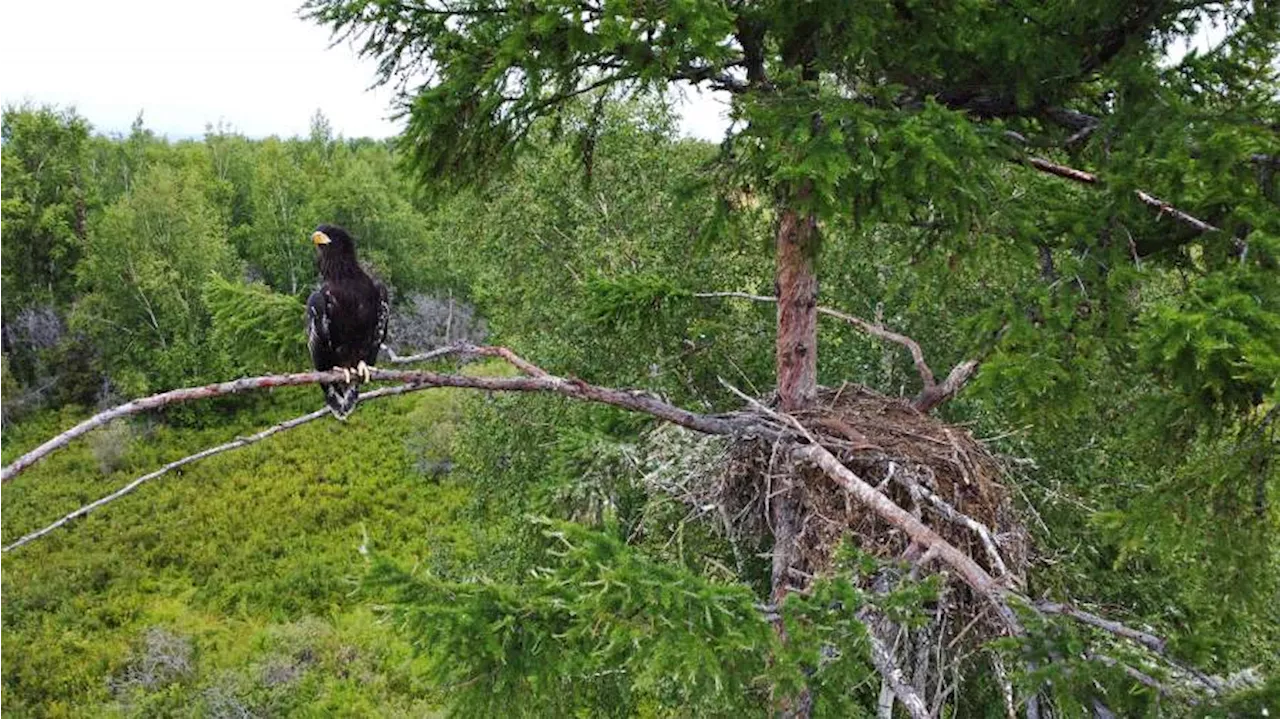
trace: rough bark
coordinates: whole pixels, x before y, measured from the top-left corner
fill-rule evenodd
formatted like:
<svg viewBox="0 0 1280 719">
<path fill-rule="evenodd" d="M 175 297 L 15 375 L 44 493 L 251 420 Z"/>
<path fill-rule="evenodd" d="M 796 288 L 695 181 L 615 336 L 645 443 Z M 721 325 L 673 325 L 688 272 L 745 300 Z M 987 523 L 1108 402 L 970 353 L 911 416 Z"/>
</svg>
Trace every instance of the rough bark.
<svg viewBox="0 0 1280 719">
<path fill-rule="evenodd" d="M 784 412 L 798 411 L 810 406 L 817 397 L 817 281 L 815 265 L 817 235 L 816 216 L 788 205 L 781 213 L 776 239 L 776 279 L 777 291 L 776 370 L 779 405 Z M 774 537 L 771 600 L 779 606 L 791 589 L 792 569 L 798 569 L 797 539 L 803 527 L 802 507 L 797 491 L 791 489 L 778 495 L 771 504 L 770 520 Z M 777 698 L 777 714 L 782 717 L 805 719 L 812 714 L 812 697 L 806 687 L 796 695 Z M 805 185 L 797 194 L 801 205 L 811 190 Z M 787 639 L 780 619 L 775 625 L 782 639 Z"/>
<path fill-rule="evenodd" d="M 776 278 L 778 303 L 777 314 L 776 359 L 777 388 L 782 411 L 795 411 L 807 407 L 816 398 L 817 378 L 817 280 L 815 266 L 817 232 L 815 216 L 787 206 L 782 212 L 776 238 Z M 800 200 L 807 196 L 809 189 L 800 190 Z"/>
</svg>

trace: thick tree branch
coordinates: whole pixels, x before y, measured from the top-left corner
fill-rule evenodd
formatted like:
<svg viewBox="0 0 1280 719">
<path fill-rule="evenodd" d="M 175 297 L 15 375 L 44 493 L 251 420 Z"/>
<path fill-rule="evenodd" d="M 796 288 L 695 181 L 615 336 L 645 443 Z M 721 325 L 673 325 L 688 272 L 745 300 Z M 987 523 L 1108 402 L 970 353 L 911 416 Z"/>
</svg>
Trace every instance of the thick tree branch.
<svg viewBox="0 0 1280 719">
<path fill-rule="evenodd" d="M 703 415 L 674 406 L 640 390 L 623 390 L 592 385 L 576 379 L 556 377 L 520 359 L 505 348 L 473 348 L 467 351 L 507 359 L 523 369 L 529 369 L 532 377 L 478 377 L 422 371 L 372 370 L 372 379 L 410 384 L 420 388 L 453 387 L 496 391 L 547 392 L 582 400 L 599 402 L 651 415 L 700 432 L 715 434 L 735 434 L 752 429 L 759 422 L 748 415 Z M 173 404 L 267 388 L 304 385 L 343 380 L 345 376 L 340 371 L 312 372 L 244 378 L 228 382 L 178 389 L 129 402 L 97 414 L 53 438 L 6 466 L 0 474 L 3 482 L 7 482 L 36 462 L 88 432 L 113 420 Z"/>
<path fill-rule="evenodd" d="M 1005 600 L 1009 590 L 970 557 L 948 542 L 921 521 L 877 490 L 842 463 L 829 451 L 820 445 L 807 444 L 793 446 L 792 455 L 796 458 L 814 464 L 859 502 L 869 508 L 896 528 L 904 532 L 927 553 L 931 553 L 957 572 L 966 584 L 979 595 L 991 602 L 1002 623 L 1011 634 L 1022 634 L 1022 625 Z"/>
</svg>

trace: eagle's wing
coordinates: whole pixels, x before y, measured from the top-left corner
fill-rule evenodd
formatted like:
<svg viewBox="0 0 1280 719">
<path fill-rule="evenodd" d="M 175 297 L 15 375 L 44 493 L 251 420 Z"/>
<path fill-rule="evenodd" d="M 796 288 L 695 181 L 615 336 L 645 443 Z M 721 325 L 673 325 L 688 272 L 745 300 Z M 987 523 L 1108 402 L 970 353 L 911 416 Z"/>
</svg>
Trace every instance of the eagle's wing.
<svg viewBox="0 0 1280 719">
<path fill-rule="evenodd" d="M 376 365 L 381 347 L 386 341 L 390 312 L 389 295 L 386 286 L 374 279 L 374 286 L 376 290 L 377 302 L 376 320 L 374 330 L 371 334 L 369 343 L 366 348 L 364 358 L 367 365 Z"/>
<path fill-rule="evenodd" d="M 306 333 L 307 343 L 315 369 L 320 372 L 334 368 L 335 357 L 330 338 L 329 295 L 322 286 L 311 294 L 307 302 L 306 325 Z"/>
</svg>

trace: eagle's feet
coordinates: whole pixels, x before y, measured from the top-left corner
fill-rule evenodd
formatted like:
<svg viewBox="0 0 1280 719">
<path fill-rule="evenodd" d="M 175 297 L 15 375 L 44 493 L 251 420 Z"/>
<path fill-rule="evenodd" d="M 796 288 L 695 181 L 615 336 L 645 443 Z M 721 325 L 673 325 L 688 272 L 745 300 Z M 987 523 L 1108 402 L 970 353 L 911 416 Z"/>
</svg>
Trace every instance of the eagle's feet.
<svg viewBox="0 0 1280 719">
<path fill-rule="evenodd" d="M 362 381 L 366 383 L 371 381 L 371 372 L 377 367 L 373 367 L 360 360 L 356 368 L 357 374 L 361 377 Z"/>
<path fill-rule="evenodd" d="M 343 373 L 344 379 L 344 383 L 349 384 L 351 383 L 351 374 L 352 370 L 350 368 L 342 367 L 335 367 L 334 369 Z"/>
</svg>

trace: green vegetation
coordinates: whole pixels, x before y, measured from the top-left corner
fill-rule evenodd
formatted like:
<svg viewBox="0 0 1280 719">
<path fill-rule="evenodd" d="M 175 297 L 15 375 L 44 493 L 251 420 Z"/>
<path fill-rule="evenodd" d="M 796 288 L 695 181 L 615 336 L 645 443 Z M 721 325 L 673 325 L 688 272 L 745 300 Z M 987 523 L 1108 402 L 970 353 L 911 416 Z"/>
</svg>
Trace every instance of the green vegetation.
<svg viewBox="0 0 1280 719">
<path fill-rule="evenodd" d="M 1005 716 L 998 670 L 1054 716 L 1084 715 L 1102 701 L 1119 716 L 1250 716 L 1280 705 L 1280 409 L 1280 212 L 1278 206 L 1280 16 L 1265 3 L 1226 3 L 1221 12 L 1143 3 L 524 3 L 471 2 L 460 16 L 396 2 L 317 0 L 314 18 L 355 35 L 393 81 L 432 66 L 427 85 L 407 85 L 408 133 L 394 143 L 336 138 L 320 115 L 309 138 L 254 140 L 212 129 L 202 141 L 165 142 L 138 124 L 127 137 L 102 138 L 70 110 L 7 108 L 4 115 L 4 460 L 8 461 L 103 405 L 171 387 L 305 367 L 300 304 L 314 282 L 307 232 L 322 220 L 350 227 L 366 262 L 395 292 L 392 344 L 405 351 L 480 330 L 556 375 L 649 392 L 697 412 L 741 409 L 732 387 L 795 410 L 817 387 L 855 383 L 907 400 L 926 388 L 906 351 L 833 320 L 806 327 L 808 280 L 821 280 L 819 301 L 916 339 L 938 379 L 964 359 L 983 360 L 974 379 L 934 413 L 1004 459 L 1002 483 L 1034 549 L 1022 589 L 1029 598 L 1072 602 L 1168 638 L 1168 655 L 1230 683 L 1192 705 L 1185 674 L 1101 630 L 1027 612 L 1025 638 L 970 635 L 947 676 L 946 716 Z M 783 604 L 770 557 L 787 516 L 756 507 L 750 536 L 683 483 L 739 459 L 725 444 L 661 428 L 653 418 L 559 397 L 434 391 L 364 404 L 345 426 L 326 419 L 184 469 L 4 557 L 3 702 L 14 716 L 184 715 L 763 716 L 808 695 L 814 716 L 875 716 L 882 693 L 862 609 L 916 632 L 943 598 L 974 611 L 959 585 L 849 539 Z M 91 434 L 4 486 L 5 544 L 167 462 L 317 408 L 319 391 L 307 387 L 177 407 Z M 722 146 L 677 138 L 672 111 L 656 96 L 680 80 L 726 88 L 738 124 Z M 1231 25 L 1222 47 L 1169 64 L 1163 50 L 1216 15 Z M 805 309 L 780 323 L 774 304 L 697 296 L 712 290 L 783 296 Z M 1031 157 L 1094 172 L 1099 183 L 1072 182 L 1029 165 Z M 1173 207 L 1218 229 L 1194 228 Z M 1170 203 L 1153 209 L 1136 189 Z"/>
<path fill-rule="evenodd" d="M 420 681 L 409 641 L 378 619 L 358 587 L 373 551 L 420 558 L 441 570 L 466 567 L 488 540 L 482 527 L 459 521 L 470 493 L 466 485 L 419 472 L 414 465 L 415 451 L 449 451 L 449 431 L 460 406 L 457 394 L 441 392 L 369 402 L 346 426 L 320 421 L 154 481 L 138 492 L 57 533 L 5 556 L 5 712 L 13 716 L 186 715 L 195 707 L 205 716 L 235 716 L 234 706 L 258 715 L 422 716 L 438 699 L 438 692 Z M 127 435 L 99 435 L 124 446 L 110 471 L 100 469 L 96 437 L 68 450 L 5 490 L 4 530 L 6 542 L 163 463 L 315 407 L 313 392 L 279 391 L 270 400 L 206 429 L 187 429 L 143 420 L 130 425 Z M 50 430 L 60 418 L 6 430 L 6 442 L 17 449 Z"/>
</svg>

